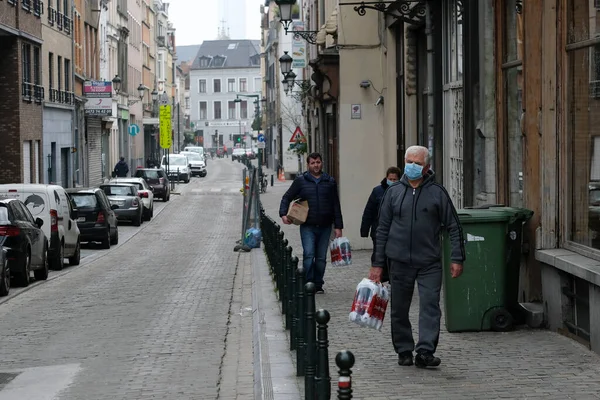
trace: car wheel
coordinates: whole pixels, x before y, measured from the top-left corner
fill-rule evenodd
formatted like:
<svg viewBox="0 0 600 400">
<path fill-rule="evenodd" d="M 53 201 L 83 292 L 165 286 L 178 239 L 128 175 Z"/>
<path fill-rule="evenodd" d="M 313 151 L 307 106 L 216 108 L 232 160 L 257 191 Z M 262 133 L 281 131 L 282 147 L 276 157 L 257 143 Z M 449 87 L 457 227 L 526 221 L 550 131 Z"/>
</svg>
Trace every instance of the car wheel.
<svg viewBox="0 0 600 400">
<path fill-rule="evenodd" d="M 20 257 L 20 263 L 18 277 L 17 285 L 19 286 L 26 287 L 30 284 L 30 260 L 31 262 L 30 253 L 30 249 L 28 248 L 25 254 Z"/>
<path fill-rule="evenodd" d="M 57 255 L 51 262 L 50 268 L 54 270 L 61 271 L 64 267 L 64 246 L 65 245 L 61 244 Z"/>
<path fill-rule="evenodd" d="M 44 251 L 43 261 L 43 265 L 41 269 L 34 270 L 34 276 L 36 280 L 36 281 L 47 280 L 48 276 L 49 269 L 48 267 L 47 252 L 47 248 L 45 248 Z"/>
<path fill-rule="evenodd" d="M 69 257 L 69 265 L 79 265 L 80 263 L 80 257 L 81 251 L 80 246 L 80 242 L 78 241 L 76 245 L 75 254 L 74 252 L 73 256 Z"/>
<path fill-rule="evenodd" d="M 111 240 L 111 243 L 117 245 L 119 241 L 119 236 L 118 227 L 115 227 L 115 233 Z"/>
<path fill-rule="evenodd" d="M 141 212 L 136 219 L 132 221 L 134 226 L 140 227 L 139 226 L 141 225 L 143 218 L 142 219 L 143 212 Z"/>
<path fill-rule="evenodd" d="M 108 227 L 106 234 L 106 236 L 101 243 L 101 247 L 104 249 L 110 249 L 111 243 L 110 227 L 109 229 Z"/>
<path fill-rule="evenodd" d="M 11 278 L 10 269 L 7 262 L 6 261 L 2 267 L 2 268 L 0 280 L 0 296 L 6 296 L 8 295 L 10 290 Z"/>
</svg>

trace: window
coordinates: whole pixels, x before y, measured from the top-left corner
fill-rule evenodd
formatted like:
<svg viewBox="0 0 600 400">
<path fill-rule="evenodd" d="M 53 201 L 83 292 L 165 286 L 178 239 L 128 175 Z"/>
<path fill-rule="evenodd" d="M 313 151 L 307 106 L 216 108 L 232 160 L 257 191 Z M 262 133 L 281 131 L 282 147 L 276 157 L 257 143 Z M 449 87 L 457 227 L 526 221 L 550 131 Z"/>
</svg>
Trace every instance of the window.
<svg viewBox="0 0 600 400">
<path fill-rule="evenodd" d="M 187 97 L 185 99 L 185 109 L 188 110 L 190 109 L 190 99 L 191 98 Z"/>
<path fill-rule="evenodd" d="M 258 77 L 256 78 L 254 78 L 254 91 L 257 92 L 261 92 L 262 90 L 262 78 Z"/>
<path fill-rule="evenodd" d="M 66 92 L 70 91 L 70 61 L 69 59 L 65 59 L 64 62 L 64 71 L 65 81 L 64 86 Z"/>
<path fill-rule="evenodd" d="M 217 120 L 222 118 L 221 113 L 221 103 L 220 101 L 216 101 L 215 103 L 214 101 L 214 117 L 213 119 Z"/>
<path fill-rule="evenodd" d="M 228 92 L 235 92 L 236 90 L 236 82 L 235 78 L 228 78 Z"/>
<path fill-rule="evenodd" d="M 61 56 L 58 56 L 57 59 L 57 89 L 60 90 L 61 90 L 62 86 L 62 67 L 63 61 Z"/>
<path fill-rule="evenodd" d="M 239 91 L 242 92 L 246 92 L 248 91 L 247 82 L 247 78 L 240 78 L 239 81 L 239 87 L 240 85 Z"/>
<path fill-rule="evenodd" d="M 240 104 L 241 107 L 240 112 L 240 118 L 242 119 L 246 119 L 248 118 L 248 114 L 247 101 L 242 101 Z"/>
<path fill-rule="evenodd" d="M 213 92 L 216 93 L 220 93 L 221 91 L 221 80 L 219 79 L 214 79 L 213 82 Z"/>
<path fill-rule="evenodd" d="M 164 58 L 162 53 L 158 53 L 157 56 L 157 76 L 158 80 L 160 80 L 164 81 L 165 74 L 164 69 Z"/>
<path fill-rule="evenodd" d="M 199 103 L 199 118 L 200 120 L 204 120 L 208 119 L 207 116 L 207 102 L 203 101 L 202 101 L 200 102 Z"/>
<path fill-rule="evenodd" d="M 34 46 L 33 51 L 33 83 L 38 86 L 41 85 L 41 72 L 40 67 L 41 69 L 40 60 L 40 48 L 36 46 Z"/>
<path fill-rule="evenodd" d="M 568 208 L 569 222 L 567 226 L 567 240 L 582 245 L 600 249 L 600 161 L 600 132 L 597 127 L 599 122 L 600 108 L 600 99 L 596 96 L 595 89 L 598 71 L 596 49 L 598 42 L 593 40 L 597 38 L 599 27 L 596 23 L 596 10 L 589 6 L 589 0 L 572 0 L 567 3 L 567 44 L 580 44 L 572 49 L 567 49 L 568 62 L 567 67 L 567 126 L 565 139 L 569 141 L 569 151 L 567 165 L 567 181 L 569 185 L 570 203 Z"/>
<path fill-rule="evenodd" d="M 204 79 L 202 79 L 198 81 L 198 93 L 206 93 L 206 80 Z"/>
<path fill-rule="evenodd" d="M 24 83 L 32 83 L 31 70 L 31 45 L 27 44 L 22 44 L 22 79 Z"/>
<path fill-rule="evenodd" d="M 462 25 L 463 21 L 460 9 L 459 0 L 450 0 L 445 3 L 444 10 L 444 20 L 446 21 L 444 45 L 445 69 L 445 82 L 448 83 L 462 81 L 463 61 L 463 44 Z M 513 8 L 511 9 L 514 14 L 515 10 L 514 4 L 515 0 L 507 0 L 507 3 L 513 3 Z"/>
<path fill-rule="evenodd" d="M 236 103 L 233 101 L 229 101 L 228 104 L 228 119 L 236 119 Z"/>
<path fill-rule="evenodd" d="M 49 85 L 49 89 L 52 89 L 54 85 L 54 55 L 51 51 L 49 54 L 48 63 L 48 73 Z"/>
</svg>

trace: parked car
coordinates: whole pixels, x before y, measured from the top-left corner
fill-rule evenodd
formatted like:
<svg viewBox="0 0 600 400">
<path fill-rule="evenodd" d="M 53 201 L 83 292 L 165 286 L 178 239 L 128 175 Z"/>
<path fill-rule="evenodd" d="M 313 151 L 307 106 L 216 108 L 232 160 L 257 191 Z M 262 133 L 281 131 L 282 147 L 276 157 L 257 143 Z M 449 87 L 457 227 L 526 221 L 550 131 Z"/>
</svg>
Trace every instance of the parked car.
<svg viewBox="0 0 600 400">
<path fill-rule="evenodd" d="M 238 160 L 241 161 L 246 155 L 246 151 L 242 148 L 234 148 L 232 154 L 232 161 Z"/>
<path fill-rule="evenodd" d="M 170 200 L 170 183 L 166 173 L 164 169 L 158 168 L 138 168 L 135 174 L 135 177 L 144 179 L 148 185 L 152 188 L 155 198 L 161 198 L 165 202 Z"/>
<path fill-rule="evenodd" d="M 8 263 L 7 249 L 3 245 L 4 240 L 5 242 L 5 237 L 0 237 L 0 296 L 7 296 L 9 293 L 11 285 L 11 274 L 10 269 Z"/>
<path fill-rule="evenodd" d="M 194 152 L 198 154 L 202 157 L 205 162 L 207 158 L 206 156 L 206 152 L 203 146 L 187 146 L 182 150 L 185 152 Z"/>
<path fill-rule="evenodd" d="M 34 218 L 28 209 L 20 200 L 14 199 L 0 200 L 0 235 L 4 240 L 2 246 L 6 248 L 9 268 L 11 276 L 15 278 L 17 284 L 24 287 L 29 286 L 32 269 L 36 280 L 46 280 L 48 276 L 48 262 L 47 255 L 48 241 L 42 229 L 44 222 L 40 217 Z M 3 278 L 0 283 L 0 295 L 3 293 L 8 294 L 9 286 L 4 288 L 6 284 Z"/>
<path fill-rule="evenodd" d="M 109 249 L 112 244 L 117 244 L 119 239 L 118 230 L 118 222 L 114 210 L 119 206 L 112 205 L 103 191 L 99 188 L 75 188 L 67 190 L 78 211 L 78 216 L 77 223 L 81 232 L 81 242 L 100 242 L 103 249 Z"/>
<path fill-rule="evenodd" d="M 175 179 L 178 181 L 182 181 L 185 183 L 189 183 L 191 175 L 190 164 L 188 159 L 186 156 L 177 154 L 170 154 L 168 161 L 169 164 L 167 168 L 167 157 L 163 156 L 161 163 L 161 167 L 167 174 L 170 179 Z"/>
<path fill-rule="evenodd" d="M 151 187 L 147 184 L 145 180 L 141 178 L 132 177 L 130 178 L 114 178 L 109 181 L 110 184 L 115 183 L 120 183 L 133 184 L 137 186 L 138 194 L 142 202 L 143 208 L 143 212 L 142 216 L 143 220 L 150 221 L 153 217 L 153 207 L 154 195 Z"/>
<path fill-rule="evenodd" d="M 133 184 L 117 183 L 101 184 L 100 188 L 105 193 L 111 204 L 111 209 L 114 205 L 118 206 L 114 210 L 116 216 L 118 220 L 125 220 L 130 221 L 136 226 L 140 226 L 143 220 L 143 205 L 138 193 L 137 185 Z"/>
<path fill-rule="evenodd" d="M 50 269 L 62 270 L 64 266 L 64 258 L 68 258 L 70 265 L 78 265 L 80 261 L 80 233 L 77 222 L 77 214 L 72 205 L 64 188 L 57 185 L 33 184 L 5 184 L 0 186 L 0 198 L 13 198 L 21 200 L 29 210 L 34 218 L 40 217 L 43 221 L 42 229 L 48 241 L 48 258 Z"/>
<path fill-rule="evenodd" d="M 198 153 L 190 152 L 182 152 L 179 154 L 186 156 L 188 160 L 191 167 L 191 172 L 192 176 L 195 175 L 202 177 L 204 177 L 207 175 L 206 164 L 202 157 Z"/>
</svg>

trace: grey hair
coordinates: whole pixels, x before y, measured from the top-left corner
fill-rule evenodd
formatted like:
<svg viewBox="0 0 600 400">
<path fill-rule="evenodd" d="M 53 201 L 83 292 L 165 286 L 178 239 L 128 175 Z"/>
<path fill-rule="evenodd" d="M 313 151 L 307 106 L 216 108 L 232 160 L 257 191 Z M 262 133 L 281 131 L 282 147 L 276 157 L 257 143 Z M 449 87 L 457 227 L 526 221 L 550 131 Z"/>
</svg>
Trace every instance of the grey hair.
<svg viewBox="0 0 600 400">
<path fill-rule="evenodd" d="M 415 145 L 408 147 L 405 153 L 405 159 L 410 155 L 424 155 L 425 166 L 426 165 L 428 165 L 430 161 L 430 155 L 429 150 L 428 148 L 423 146 L 422 146 Z"/>
</svg>

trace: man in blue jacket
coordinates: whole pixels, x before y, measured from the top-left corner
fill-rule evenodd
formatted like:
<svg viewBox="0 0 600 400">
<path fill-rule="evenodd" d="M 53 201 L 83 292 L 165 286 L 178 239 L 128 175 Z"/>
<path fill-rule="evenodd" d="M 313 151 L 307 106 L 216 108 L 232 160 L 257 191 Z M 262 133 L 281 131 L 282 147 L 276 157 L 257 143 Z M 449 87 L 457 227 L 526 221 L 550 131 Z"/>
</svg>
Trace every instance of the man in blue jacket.
<svg viewBox="0 0 600 400">
<path fill-rule="evenodd" d="M 365 238 L 369 237 L 369 232 L 373 242 L 373 250 L 371 258 L 372 264 L 375 260 L 376 236 L 376 231 L 378 223 L 379 208 L 386 190 L 390 186 L 399 180 L 402 174 L 400 168 L 393 166 L 387 169 L 385 178 L 373 189 L 365 207 L 362 218 L 360 230 L 360 235 Z M 387 263 L 385 263 L 382 276 L 382 282 L 385 282 L 389 280 L 387 268 Z"/>
<path fill-rule="evenodd" d="M 335 237 L 342 237 L 343 222 L 337 184 L 334 178 L 322 171 L 322 156 L 318 153 L 312 153 L 307 156 L 308 171 L 297 177 L 281 199 L 279 214 L 284 224 L 291 224 L 286 215 L 291 201 L 298 199 L 307 200 L 309 209 L 307 219 L 300 227 L 300 232 L 303 249 L 303 265 L 307 281 L 315 284 L 317 293 L 324 293 L 323 287 L 327 253 L 331 236 L 332 224 L 335 231 Z"/>
<path fill-rule="evenodd" d="M 456 211 L 448 194 L 444 187 L 434 181 L 434 173 L 430 169 L 428 148 L 420 146 L 411 146 L 406 150 L 404 174 L 399 183 L 392 186 L 386 191 L 381 206 L 376 236 L 376 252 L 369 278 L 376 281 L 380 280 L 386 256 L 390 261 L 391 303 L 391 321 L 393 346 L 398 355 L 398 364 L 404 366 L 413 365 L 413 351 L 417 352 L 414 363 L 418 368 L 437 367 L 442 362 L 434 354 L 438 344 L 441 314 L 439 303 L 442 282 L 441 245 L 440 237 L 442 228 L 448 231 L 451 245 L 450 270 L 452 278 L 460 277 L 465 256 L 463 233 Z M 419 288 L 419 341 L 415 347 L 409 315 L 410 306 L 416 281 Z"/>
</svg>

